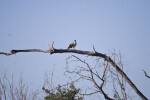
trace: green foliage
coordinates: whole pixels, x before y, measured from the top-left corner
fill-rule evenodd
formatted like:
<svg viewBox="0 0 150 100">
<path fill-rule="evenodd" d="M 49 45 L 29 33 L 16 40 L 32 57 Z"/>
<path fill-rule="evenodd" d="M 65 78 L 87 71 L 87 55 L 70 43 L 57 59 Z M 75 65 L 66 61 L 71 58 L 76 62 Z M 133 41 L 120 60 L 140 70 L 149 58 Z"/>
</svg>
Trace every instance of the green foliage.
<svg viewBox="0 0 150 100">
<path fill-rule="evenodd" d="M 121 99 L 117 93 L 114 94 L 114 99 L 117 100 L 124 100 L 126 99 Z"/>
<path fill-rule="evenodd" d="M 116 93 L 114 95 L 115 100 L 116 99 L 118 98 L 118 97 Z"/>
<path fill-rule="evenodd" d="M 47 94 L 49 95 L 45 97 L 45 100 L 80 100 L 78 99 L 83 100 L 81 99 L 83 98 L 79 97 L 76 99 L 75 99 L 77 94 L 79 93 L 80 89 L 76 89 L 73 83 L 71 84 L 70 84 L 69 88 L 65 89 L 67 88 L 63 88 L 59 85 L 58 84 L 57 91 L 55 93 L 51 93 L 50 90 L 46 89 L 43 87 L 42 89 L 44 90 L 46 94 Z"/>
</svg>

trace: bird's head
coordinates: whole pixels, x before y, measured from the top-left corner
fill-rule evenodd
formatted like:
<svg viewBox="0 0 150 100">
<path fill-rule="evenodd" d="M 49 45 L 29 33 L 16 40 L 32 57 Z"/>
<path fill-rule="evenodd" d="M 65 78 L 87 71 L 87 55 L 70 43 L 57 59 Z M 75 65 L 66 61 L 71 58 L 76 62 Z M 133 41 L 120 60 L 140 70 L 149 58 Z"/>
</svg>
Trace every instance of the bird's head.
<svg viewBox="0 0 150 100">
<path fill-rule="evenodd" d="M 76 42 L 76 40 L 73 41 Z"/>
</svg>

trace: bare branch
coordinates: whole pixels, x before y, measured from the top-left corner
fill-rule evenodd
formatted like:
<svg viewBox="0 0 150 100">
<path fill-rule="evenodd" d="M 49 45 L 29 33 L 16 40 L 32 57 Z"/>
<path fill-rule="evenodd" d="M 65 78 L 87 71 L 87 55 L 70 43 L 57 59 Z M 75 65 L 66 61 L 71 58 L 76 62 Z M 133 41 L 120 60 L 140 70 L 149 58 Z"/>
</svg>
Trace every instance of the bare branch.
<svg viewBox="0 0 150 100">
<path fill-rule="evenodd" d="M 37 49 L 31 49 L 17 50 L 11 50 L 11 52 L 10 53 L 0 52 L 0 54 L 8 56 L 11 55 L 21 52 L 40 52 L 47 53 L 54 52 L 54 46 L 53 48 L 54 42 L 53 40 L 52 45 L 51 47 L 48 43 L 49 47 L 49 50 L 45 50 Z"/>
<path fill-rule="evenodd" d="M 15 54 L 21 52 L 37 52 L 50 53 L 50 50 L 46 50 L 36 49 L 26 49 L 24 50 L 11 50 L 11 52 L 9 53 L 0 52 L 0 54 L 6 55 L 6 56 Z"/>
<path fill-rule="evenodd" d="M 81 62 L 85 64 L 86 64 L 86 65 L 88 68 L 88 72 L 89 72 L 91 77 L 82 75 L 83 74 L 75 73 L 77 74 L 81 77 L 84 77 L 82 76 L 89 78 L 85 80 L 89 80 L 93 82 L 96 87 L 97 88 L 98 88 L 99 92 L 100 92 L 104 95 L 105 99 L 112 100 L 114 100 L 108 96 L 103 90 L 103 86 L 105 81 L 104 76 L 106 71 L 105 71 L 104 70 L 103 78 L 100 77 L 97 73 L 93 72 L 92 68 L 90 67 L 88 63 L 83 60 L 82 61 L 79 57 L 72 55 L 72 57 L 74 57 L 80 61 Z M 102 85 L 101 83 L 100 87 L 94 78 L 94 76 L 95 76 L 102 81 Z M 98 91 L 96 91 L 95 92 L 88 94 L 91 95 L 89 94 L 94 94 L 98 92 Z M 106 67 L 105 69 L 106 70 Z"/>
<path fill-rule="evenodd" d="M 35 95 L 34 94 L 36 93 L 30 94 L 29 93 L 28 89 L 28 85 L 24 84 L 22 77 L 23 76 L 20 76 L 20 80 L 19 80 L 18 84 L 14 83 L 13 81 L 13 77 L 12 75 L 11 79 L 9 79 L 7 74 L 5 71 L 4 73 L 0 73 L 0 100 L 31 100 L 32 97 L 34 97 L 35 99 L 32 100 L 37 100 L 36 98 L 39 96 Z"/>
<path fill-rule="evenodd" d="M 100 92 L 102 91 L 94 91 L 96 92 L 88 93 L 84 93 L 86 94 L 81 93 L 81 95 L 92 95 Z"/>
<path fill-rule="evenodd" d="M 34 49 L 18 50 L 13 50 L 9 53 L 0 52 L 0 54 L 6 55 L 10 55 L 15 54 L 19 52 L 41 52 L 53 54 L 56 53 L 74 53 L 86 55 L 91 56 L 101 57 L 102 58 L 106 61 L 110 63 L 117 71 L 118 72 L 119 72 L 122 76 L 128 83 L 139 96 L 144 100 L 148 100 L 138 89 L 128 77 L 119 67 L 109 56 L 107 56 L 104 54 L 93 51 L 86 51 L 71 49 L 56 49 L 53 47 L 53 43 L 52 46 L 50 50 L 46 50 Z"/>
<path fill-rule="evenodd" d="M 93 46 L 93 50 L 96 52 L 94 45 Z"/>
<path fill-rule="evenodd" d="M 149 74 L 148 76 L 146 72 L 146 71 L 142 69 L 144 73 L 144 75 L 148 78 L 150 78 Z"/>
</svg>

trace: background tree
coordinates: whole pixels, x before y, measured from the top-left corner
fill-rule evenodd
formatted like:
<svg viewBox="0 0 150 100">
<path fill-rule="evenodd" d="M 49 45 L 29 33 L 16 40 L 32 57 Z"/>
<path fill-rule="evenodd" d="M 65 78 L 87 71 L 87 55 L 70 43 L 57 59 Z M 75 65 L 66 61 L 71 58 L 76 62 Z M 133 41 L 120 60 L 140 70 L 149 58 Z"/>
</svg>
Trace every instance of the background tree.
<svg viewBox="0 0 150 100">
<path fill-rule="evenodd" d="M 53 40 L 57 43 L 55 47 L 67 49 L 70 43 L 75 39 L 77 40 L 77 45 L 76 49 L 95 51 L 91 47 L 94 43 L 96 50 L 100 53 L 104 53 L 108 56 L 113 60 L 107 50 L 113 50 L 113 48 L 121 50 L 123 55 L 125 64 L 123 70 L 125 73 L 132 81 L 138 89 L 140 91 L 149 99 L 150 98 L 149 91 L 150 89 L 149 84 L 150 80 L 145 77 L 143 71 L 140 69 L 144 69 L 148 76 L 150 73 L 149 67 L 150 65 L 149 57 L 150 51 L 150 46 L 148 46 L 150 42 L 150 28 L 149 30 L 150 22 L 150 5 L 150 0 L 135 0 L 79 0 L 46 0 L 45 2 L 41 1 L 33 0 L 20 0 L 17 2 L 5 0 L 1 0 L 0 5 L 0 23 L 0 52 L 8 52 L 12 49 L 32 49 L 36 48 L 43 49 L 48 47 L 45 44 Z M 43 80 L 43 75 L 46 69 L 51 71 L 52 66 L 55 65 L 56 67 L 56 79 L 53 83 L 63 85 L 67 80 L 63 73 L 65 70 L 65 59 L 70 53 L 57 54 L 49 55 L 50 51 L 46 54 L 38 53 L 18 53 L 11 56 L 6 56 L 0 55 L 0 70 L 8 70 L 7 72 L 14 75 L 14 82 L 17 83 L 18 81 L 18 77 L 22 72 L 25 80 L 33 85 L 33 88 L 42 88 Z M 113 98 L 113 96 L 107 87 L 102 89 L 107 93 L 109 97 Z M 73 54 L 82 60 L 86 59 L 84 55 L 78 54 Z M 137 96 L 135 91 L 132 91 L 131 94 L 136 95 L 139 100 L 141 96 Z M 93 59 L 91 62 L 86 60 L 87 63 L 92 67 Z M 76 87 L 81 85 L 76 83 L 75 83 Z M 126 83 L 126 91 L 129 83 Z M 92 57 L 94 60 L 99 57 Z M 88 60 L 92 59 L 89 55 Z M 77 64 L 72 65 L 68 65 L 73 67 Z M 93 96 L 89 96 L 93 98 L 91 99 L 96 98 Z M 111 83 L 108 79 L 107 83 Z M 103 75 L 103 69 L 101 73 Z M 115 68 L 112 70 L 116 70 Z M 61 81 L 59 80 L 64 79 Z"/>
<path fill-rule="evenodd" d="M 39 100 L 40 96 L 39 93 L 41 93 L 37 90 L 35 91 L 31 91 L 27 83 L 26 85 L 23 80 L 22 75 L 20 75 L 20 79 L 18 83 L 16 83 L 15 84 L 14 79 L 12 74 L 11 80 L 7 77 L 9 76 L 8 73 L 4 72 L 1 72 L 0 75 L 0 100 Z"/>
<path fill-rule="evenodd" d="M 55 49 L 53 45 L 54 45 L 54 42 L 53 42 L 51 47 L 49 44 L 49 50 L 32 49 L 20 50 L 11 50 L 11 52 L 9 53 L 0 52 L 0 54 L 7 55 L 11 55 L 15 54 L 19 52 L 41 52 L 53 54 L 58 53 L 75 53 L 83 55 L 93 56 L 94 57 L 98 57 L 98 59 L 103 58 L 104 64 L 103 62 L 104 67 L 103 74 L 101 77 L 99 74 L 100 73 L 95 70 L 93 71 L 94 68 L 91 68 L 89 64 L 86 62 L 75 56 L 71 56 L 75 58 L 86 65 L 88 69 L 85 69 L 81 67 L 79 70 L 75 71 L 68 71 L 66 72 L 73 73 L 74 73 L 80 76 L 80 78 L 86 78 L 84 79 L 89 80 L 93 82 L 96 87 L 97 88 L 100 90 L 95 92 L 100 92 L 104 95 L 105 99 L 113 100 L 112 99 L 112 97 L 110 97 L 104 92 L 103 87 L 106 82 L 106 74 L 107 68 L 111 69 L 114 68 L 114 69 L 117 73 L 117 74 L 110 70 L 109 72 L 111 72 L 111 75 L 116 75 L 120 85 L 123 97 L 123 99 L 125 99 L 127 98 L 124 86 L 123 85 L 124 81 L 125 81 L 130 85 L 137 95 L 138 95 L 144 100 L 148 100 L 140 91 L 129 78 L 125 73 L 122 68 L 122 64 L 120 61 L 121 65 L 120 67 L 116 62 L 116 57 L 114 56 L 117 56 L 113 54 L 114 59 L 113 59 L 109 56 L 108 56 L 105 54 L 100 53 L 95 50 L 94 45 L 93 48 L 94 51 L 86 51 L 71 49 Z M 87 76 L 80 73 L 83 71 L 87 71 L 90 72 L 90 77 L 88 74 Z M 97 81 L 96 83 L 95 77 L 100 80 L 102 81 L 101 85 L 97 84 Z M 120 81 L 118 74 L 117 76 L 118 72 L 122 78 L 122 81 Z M 114 93 L 117 94 L 117 93 L 118 92 Z"/>
<path fill-rule="evenodd" d="M 44 88 L 46 87 L 41 88 L 45 91 L 46 94 L 47 92 L 47 97 L 46 95 L 45 100 L 82 100 L 82 97 L 78 97 L 77 94 L 79 93 L 80 89 L 76 89 L 73 83 L 71 84 L 70 84 L 69 88 L 62 87 L 61 85 L 58 85 L 58 87 L 56 87 L 56 91 L 54 92 L 55 91 L 51 92 L 51 90 L 47 89 Z"/>
<path fill-rule="evenodd" d="M 67 58 L 67 62 L 68 66 L 70 65 L 70 67 L 68 67 L 66 68 L 66 72 L 67 76 L 71 77 L 72 75 L 72 80 L 77 80 L 78 78 L 78 82 L 80 80 L 89 81 L 93 83 L 93 86 L 88 86 L 87 84 L 87 89 L 85 90 L 89 89 L 89 91 L 85 91 L 87 92 L 82 95 L 90 95 L 98 93 L 102 94 L 105 98 L 106 99 L 112 100 L 116 98 L 116 97 L 119 99 L 129 99 L 130 97 L 130 96 L 126 91 L 126 82 L 120 74 L 106 61 L 101 60 L 103 59 L 98 58 L 94 60 L 94 58 L 93 57 L 94 62 L 92 65 L 90 62 L 92 59 L 89 58 L 89 57 L 85 59 L 87 60 L 83 60 L 78 57 L 74 55 L 71 56 Z M 119 52 L 118 56 L 116 53 L 112 53 L 111 57 L 114 58 L 115 63 L 122 67 L 120 67 L 123 71 L 123 65 L 121 59 L 121 55 Z M 113 93 L 115 97 L 111 96 L 113 94 L 108 94 L 105 87 L 108 87 L 109 85 L 109 92 Z M 75 61 L 77 65 L 73 66 L 72 66 Z M 78 76 L 77 79 L 74 79 L 74 76 Z M 90 61 L 89 62 L 88 58 L 90 59 Z M 91 93 L 86 93 L 89 92 Z M 89 83 L 88 81 L 87 83 Z M 71 63 L 68 63 L 69 62 Z"/>
</svg>

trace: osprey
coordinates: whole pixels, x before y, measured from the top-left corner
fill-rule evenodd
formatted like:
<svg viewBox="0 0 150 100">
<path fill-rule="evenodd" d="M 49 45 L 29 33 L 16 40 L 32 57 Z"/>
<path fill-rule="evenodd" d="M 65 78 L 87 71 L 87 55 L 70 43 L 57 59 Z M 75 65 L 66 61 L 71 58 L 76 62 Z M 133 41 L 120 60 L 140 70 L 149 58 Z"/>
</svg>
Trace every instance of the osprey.
<svg viewBox="0 0 150 100">
<path fill-rule="evenodd" d="M 75 47 L 77 44 L 75 39 L 74 42 L 73 42 L 69 45 L 68 49 L 71 48 L 75 48 Z"/>
</svg>

